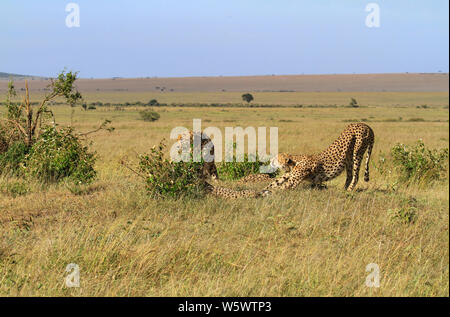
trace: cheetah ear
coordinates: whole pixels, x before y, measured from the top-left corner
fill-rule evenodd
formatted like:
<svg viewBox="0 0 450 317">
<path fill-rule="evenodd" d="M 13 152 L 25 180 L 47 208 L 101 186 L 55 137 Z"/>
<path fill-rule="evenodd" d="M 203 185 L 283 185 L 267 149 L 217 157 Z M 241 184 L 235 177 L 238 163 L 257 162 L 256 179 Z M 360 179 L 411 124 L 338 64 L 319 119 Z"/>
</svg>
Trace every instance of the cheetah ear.
<svg viewBox="0 0 450 317">
<path fill-rule="evenodd" d="M 290 158 L 289 158 L 286 163 L 288 166 L 294 166 L 295 164 L 295 162 Z"/>
</svg>

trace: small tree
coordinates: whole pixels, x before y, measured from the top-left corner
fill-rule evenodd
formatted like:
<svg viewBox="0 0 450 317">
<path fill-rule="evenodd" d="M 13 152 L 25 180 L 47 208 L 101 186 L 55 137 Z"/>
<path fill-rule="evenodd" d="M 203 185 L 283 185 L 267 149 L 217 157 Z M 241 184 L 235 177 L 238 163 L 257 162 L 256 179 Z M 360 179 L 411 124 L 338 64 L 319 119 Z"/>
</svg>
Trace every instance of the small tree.
<svg viewBox="0 0 450 317">
<path fill-rule="evenodd" d="M 247 101 L 245 102 L 249 103 L 254 100 L 253 96 L 249 93 L 245 93 L 247 94 L 243 94 L 242 97 L 243 101 Z"/>
<path fill-rule="evenodd" d="M 17 131 L 27 147 L 31 147 L 39 132 L 37 129 L 41 124 L 42 117 L 45 113 L 50 114 L 53 118 L 53 113 L 47 107 L 47 103 L 53 100 L 57 97 L 64 97 L 69 105 L 73 106 L 82 98 L 80 93 L 76 89 L 73 84 L 77 77 L 77 73 L 62 71 L 56 79 L 52 79 L 48 87 L 50 91 L 44 98 L 36 108 L 32 107 L 29 96 L 28 82 L 25 80 L 25 96 L 23 102 L 19 103 L 15 103 L 11 101 L 11 97 L 17 96 L 12 82 L 9 82 L 7 98 L 5 103 L 8 110 L 7 118 L 0 118 L 0 120 L 5 121 L 10 127 L 12 131 Z"/>
<path fill-rule="evenodd" d="M 95 154 L 88 151 L 88 146 L 84 146 L 81 139 L 89 134 L 102 130 L 112 131 L 114 127 L 106 128 L 112 121 L 106 120 L 95 130 L 83 133 L 75 133 L 71 127 L 57 128 L 54 115 L 47 106 L 55 97 L 64 97 L 70 106 L 74 106 L 77 101 L 81 99 L 81 94 L 74 88 L 73 84 L 76 79 L 76 73 L 67 73 L 63 71 L 56 79 L 52 79 L 48 90 L 49 92 L 37 106 L 32 106 L 29 95 L 28 83 L 25 81 L 25 96 L 23 102 L 11 102 L 16 95 L 13 83 L 9 83 L 7 96 L 5 104 L 7 109 L 6 115 L 0 119 L 0 174 L 8 173 L 18 176 L 29 176 L 44 181 L 58 181 L 64 178 L 70 178 L 78 184 L 91 182 L 95 176 L 95 172 L 93 168 L 95 161 Z M 51 117 L 53 121 L 51 126 L 48 121 Z"/>
<path fill-rule="evenodd" d="M 352 98 L 351 99 L 351 100 L 349 104 L 349 106 L 354 107 L 359 107 L 359 105 L 356 99 Z"/>
<path fill-rule="evenodd" d="M 158 105 L 158 101 L 155 99 L 153 99 L 149 101 L 148 104 L 150 106 L 157 106 Z"/>
</svg>

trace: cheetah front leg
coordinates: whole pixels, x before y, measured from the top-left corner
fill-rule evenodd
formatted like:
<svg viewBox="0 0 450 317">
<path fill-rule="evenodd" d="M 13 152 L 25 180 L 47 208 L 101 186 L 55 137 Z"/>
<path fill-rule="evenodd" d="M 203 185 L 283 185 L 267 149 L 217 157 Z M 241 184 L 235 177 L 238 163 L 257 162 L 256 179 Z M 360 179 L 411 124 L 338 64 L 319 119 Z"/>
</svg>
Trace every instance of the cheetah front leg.
<svg viewBox="0 0 450 317">
<path fill-rule="evenodd" d="M 296 166 L 292 171 L 278 178 L 261 191 L 260 196 L 266 196 L 272 194 L 271 190 L 275 190 L 292 189 L 296 187 L 303 181 L 309 177 L 311 173 L 311 168 Z"/>
</svg>

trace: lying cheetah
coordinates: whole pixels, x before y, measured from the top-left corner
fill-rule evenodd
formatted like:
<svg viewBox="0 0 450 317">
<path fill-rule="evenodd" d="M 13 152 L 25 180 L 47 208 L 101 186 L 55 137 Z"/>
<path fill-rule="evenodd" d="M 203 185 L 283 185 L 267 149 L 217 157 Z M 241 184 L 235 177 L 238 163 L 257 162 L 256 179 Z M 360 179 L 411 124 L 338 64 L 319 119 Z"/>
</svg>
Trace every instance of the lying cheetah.
<svg viewBox="0 0 450 317">
<path fill-rule="evenodd" d="M 274 178 L 270 176 L 272 175 L 260 173 L 258 174 L 251 174 L 244 177 L 238 180 L 237 183 L 243 184 L 248 183 L 252 183 L 269 181 L 273 179 Z"/>
<path fill-rule="evenodd" d="M 178 135 L 177 140 L 172 148 L 175 153 L 181 154 L 183 150 L 190 149 L 187 151 L 191 156 L 193 152 L 194 135 L 201 137 L 201 151 L 204 152 L 212 156 L 212 162 L 203 162 L 202 168 L 199 172 L 202 182 L 207 193 L 219 197 L 231 199 L 243 197 L 252 198 L 260 197 L 261 194 L 253 190 L 235 190 L 210 184 L 207 180 L 218 180 L 218 174 L 214 159 L 214 146 L 209 137 L 204 133 L 188 131 L 188 132 Z"/>
<path fill-rule="evenodd" d="M 219 186 L 215 186 L 205 182 L 205 186 L 207 193 L 218 197 L 226 198 L 230 199 L 243 198 L 257 198 L 262 196 L 262 193 L 252 190 L 234 190 L 232 189 Z"/>
<path fill-rule="evenodd" d="M 269 162 L 274 171 L 275 170 L 281 169 L 287 172 L 291 170 L 295 165 L 299 161 L 306 156 L 304 155 L 293 155 L 286 153 L 280 153 Z M 259 173 L 255 174 L 251 174 L 244 177 L 236 181 L 241 184 L 249 183 L 264 182 L 272 180 L 273 176 L 271 174 L 263 173 Z"/>
<path fill-rule="evenodd" d="M 183 134 L 179 134 L 177 140 L 171 149 L 179 154 L 181 154 L 184 150 L 188 149 L 189 154 L 192 155 L 193 152 L 194 136 L 199 137 L 201 141 L 201 153 L 209 154 L 212 160 L 208 162 L 204 162 L 203 167 L 201 173 L 205 178 L 214 180 L 218 179 L 218 175 L 217 168 L 215 164 L 215 158 L 214 145 L 210 138 L 204 133 L 189 131 Z"/>
<path fill-rule="evenodd" d="M 330 180 L 340 175 L 345 168 L 347 175 L 345 186 L 346 190 L 351 191 L 354 189 L 358 181 L 359 172 L 364 153 L 367 149 L 367 155 L 365 165 L 365 171 L 364 180 L 369 182 L 369 162 L 374 142 L 374 134 L 372 129 L 367 125 L 363 123 L 355 123 L 349 125 L 335 141 L 324 151 L 315 155 L 306 155 L 300 158 L 291 169 L 290 172 L 280 177 L 266 187 L 261 193 L 264 196 L 270 194 L 272 190 L 294 188 L 302 182 L 306 180 L 318 185 L 325 181 Z M 281 162 L 280 166 L 284 165 Z"/>
</svg>

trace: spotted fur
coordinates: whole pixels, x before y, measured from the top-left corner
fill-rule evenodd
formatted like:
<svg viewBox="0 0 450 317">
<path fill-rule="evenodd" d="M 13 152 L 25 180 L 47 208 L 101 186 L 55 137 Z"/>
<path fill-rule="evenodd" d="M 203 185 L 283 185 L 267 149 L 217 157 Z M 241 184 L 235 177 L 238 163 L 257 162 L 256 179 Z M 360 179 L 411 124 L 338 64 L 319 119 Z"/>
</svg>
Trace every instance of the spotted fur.
<svg viewBox="0 0 450 317">
<path fill-rule="evenodd" d="M 303 160 L 308 156 L 304 155 L 296 155 L 285 153 L 279 153 L 278 155 L 273 158 L 270 162 L 270 164 L 273 169 L 281 169 L 287 172 L 291 171 L 295 166 L 297 163 Z"/>
<path fill-rule="evenodd" d="M 231 199 L 242 198 L 257 198 L 262 196 L 262 194 L 256 191 L 252 190 L 234 190 L 232 189 L 219 186 L 215 186 L 208 183 L 206 183 L 206 189 L 209 194 L 219 197 Z"/>
<path fill-rule="evenodd" d="M 243 197 L 252 198 L 260 197 L 261 194 L 253 190 L 234 190 L 229 188 L 213 185 L 208 182 L 209 179 L 216 180 L 218 179 L 217 169 L 214 160 L 214 146 L 209 137 L 203 133 L 189 131 L 189 132 L 179 135 L 175 144 L 175 149 L 180 155 L 184 149 L 189 149 L 189 152 L 192 156 L 192 147 L 195 136 L 201 137 L 201 149 L 202 153 L 209 151 L 209 153 L 213 159 L 211 162 L 204 162 L 202 169 L 199 173 L 203 181 L 204 187 L 207 193 L 214 196 L 223 198 L 232 199 Z"/>
<path fill-rule="evenodd" d="M 351 191 L 354 189 L 358 181 L 359 172 L 364 153 L 368 150 L 365 165 L 364 181 L 369 181 L 369 163 L 374 141 L 374 134 L 372 129 L 367 125 L 363 123 L 355 123 L 349 125 L 335 141 L 324 151 L 315 155 L 311 155 L 299 156 L 293 168 L 286 174 L 278 178 L 264 189 L 261 194 L 264 196 L 271 193 L 271 190 L 294 188 L 304 181 L 308 181 L 316 185 L 321 185 L 321 183 L 332 179 L 340 175 L 345 169 L 347 173 L 347 177 L 345 185 L 346 190 Z"/>
<path fill-rule="evenodd" d="M 209 154 L 211 156 L 212 160 L 208 162 L 204 162 L 201 174 L 205 179 L 211 179 L 215 180 L 218 179 L 218 175 L 217 168 L 215 162 L 215 158 L 214 145 L 210 138 L 204 133 L 189 131 L 179 135 L 175 144 L 175 149 L 180 155 L 183 151 L 183 149 L 189 149 L 189 152 L 192 156 L 194 141 L 194 137 L 199 137 L 201 141 L 201 153 Z"/>
<path fill-rule="evenodd" d="M 237 182 L 241 184 L 250 183 L 262 182 L 266 182 L 272 180 L 273 178 L 268 174 L 258 173 L 260 174 L 251 174 L 244 177 L 238 180 Z"/>
</svg>

